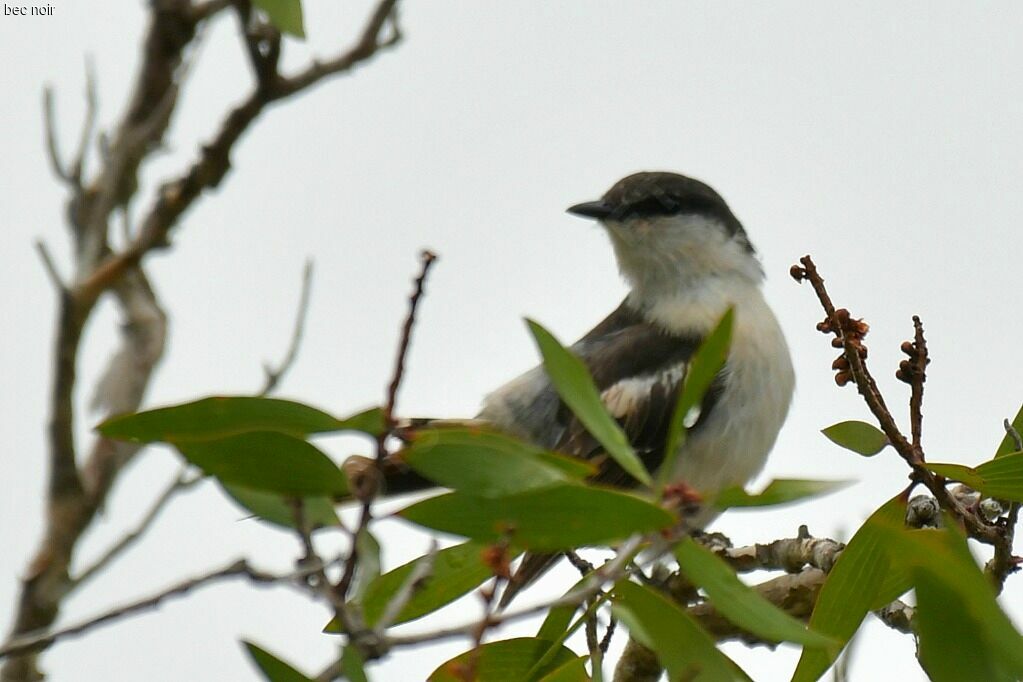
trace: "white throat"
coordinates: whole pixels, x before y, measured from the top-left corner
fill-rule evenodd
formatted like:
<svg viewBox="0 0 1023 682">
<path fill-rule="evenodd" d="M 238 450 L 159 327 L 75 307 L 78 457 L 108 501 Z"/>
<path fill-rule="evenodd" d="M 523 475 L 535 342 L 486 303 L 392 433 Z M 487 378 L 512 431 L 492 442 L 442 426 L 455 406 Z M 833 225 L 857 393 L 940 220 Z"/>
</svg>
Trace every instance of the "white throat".
<svg viewBox="0 0 1023 682">
<path fill-rule="evenodd" d="M 711 328 L 729 306 L 762 299 L 759 289 L 764 276 L 760 263 L 741 238 L 730 235 L 718 221 L 704 216 L 684 215 L 606 222 L 622 275 L 631 286 L 630 302 L 673 331 L 682 331 L 682 325 L 689 330 L 705 332 Z"/>
</svg>

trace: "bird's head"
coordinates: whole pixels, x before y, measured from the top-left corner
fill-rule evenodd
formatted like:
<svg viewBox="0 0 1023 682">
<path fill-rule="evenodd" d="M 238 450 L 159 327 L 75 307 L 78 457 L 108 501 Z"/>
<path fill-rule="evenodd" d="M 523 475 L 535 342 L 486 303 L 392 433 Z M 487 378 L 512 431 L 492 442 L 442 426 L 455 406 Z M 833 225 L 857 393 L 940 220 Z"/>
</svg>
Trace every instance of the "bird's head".
<svg viewBox="0 0 1023 682">
<path fill-rule="evenodd" d="M 640 172 L 626 177 L 615 184 L 600 200 L 578 204 L 567 209 L 569 213 L 598 220 L 608 230 L 621 272 L 635 290 L 655 295 L 695 287 L 714 279 L 739 280 L 757 284 L 763 279 L 763 272 L 743 227 L 717 192 L 701 181 L 670 172 Z"/>
</svg>

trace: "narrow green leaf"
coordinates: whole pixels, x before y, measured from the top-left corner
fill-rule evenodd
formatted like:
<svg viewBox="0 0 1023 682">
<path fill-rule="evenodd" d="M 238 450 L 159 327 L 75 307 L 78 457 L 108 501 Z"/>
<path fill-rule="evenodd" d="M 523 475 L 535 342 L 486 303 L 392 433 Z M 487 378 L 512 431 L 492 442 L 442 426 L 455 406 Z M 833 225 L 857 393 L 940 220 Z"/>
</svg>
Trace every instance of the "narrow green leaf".
<svg viewBox="0 0 1023 682">
<path fill-rule="evenodd" d="M 856 631 L 870 609 L 895 598 L 902 594 L 880 595 L 890 564 L 886 527 L 891 523 L 902 524 L 905 516 L 905 501 L 897 497 L 888 501 L 872 514 L 854 535 L 840 555 L 822 587 L 809 624 L 812 630 L 836 639 L 844 646 Z M 805 648 L 792 678 L 793 682 L 808 682 L 816 680 L 831 666 L 839 653 L 836 649 Z M 889 589 L 905 591 L 910 585 L 896 585 Z"/>
<path fill-rule="evenodd" d="M 589 682 L 590 678 L 586 672 L 586 663 L 589 657 L 583 656 L 566 662 L 540 678 L 540 682 Z"/>
<path fill-rule="evenodd" d="M 347 482 L 341 471 L 326 455 L 308 442 L 282 433 L 272 432 L 249 432 L 213 441 L 192 441 L 176 443 L 178 448 L 187 460 L 225 483 L 297 497 L 316 496 L 338 497 L 347 493 Z"/>
<path fill-rule="evenodd" d="M 871 424 L 860 421 L 844 421 L 825 428 L 821 432 L 830 440 L 840 446 L 863 456 L 868 457 L 875 455 L 882 451 L 888 444 L 887 436 L 879 429 Z"/>
<path fill-rule="evenodd" d="M 684 575 L 695 585 L 705 591 L 710 601 L 721 614 L 738 626 L 766 640 L 773 642 L 795 642 L 811 647 L 838 647 L 837 641 L 808 629 L 806 625 L 784 612 L 740 580 L 729 566 L 721 559 L 688 537 L 675 546 L 674 554 Z"/>
<path fill-rule="evenodd" d="M 225 494 L 246 510 L 263 520 L 276 525 L 291 529 L 295 528 L 295 513 L 293 502 L 277 493 L 251 489 L 238 485 L 227 484 L 218 481 Z M 340 522 L 330 499 L 326 497 L 304 497 L 303 517 L 311 531 L 326 527 L 340 527 Z"/>
<path fill-rule="evenodd" d="M 487 643 L 475 653 L 470 650 L 446 662 L 436 669 L 428 678 L 429 682 L 464 682 L 464 672 L 468 669 L 472 655 L 476 655 L 474 679 L 496 682 L 518 682 L 525 679 L 532 667 L 549 649 L 551 642 L 534 638 L 518 638 Z M 561 648 L 553 658 L 536 673 L 540 675 L 545 675 L 556 670 L 561 666 L 578 658 L 572 651 L 565 647 Z"/>
<path fill-rule="evenodd" d="M 269 652 L 253 643 L 246 641 L 242 641 L 250 657 L 263 674 L 264 679 L 268 682 L 312 682 L 312 679 Z"/>
<path fill-rule="evenodd" d="M 254 5 L 265 12 L 271 23 L 283 33 L 287 33 L 301 38 L 305 37 L 302 5 L 300 0 L 253 0 Z"/>
<path fill-rule="evenodd" d="M 975 489 L 979 489 L 985 485 L 985 480 L 974 468 L 964 465 L 952 463 L 934 463 L 928 462 L 923 465 L 935 473 L 950 479 L 961 482 Z"/>
<path fill-rule="evenodd" d="M 997 672 L 997 658 L 983 654 L 986 647 L 982 633 L 983 625 L 972 620 L 968 606 L 955 591 L 927 572 L 921 572 L 914 579 L 917 602 L 915 625 L 919 639 L 918 657 L 929 678 L 935 682 L 960 682 L 964 680 L 976 680 L 1012 682 L 1015 678 Z"/>
<path fill-rule="evenodd" d="M 607 452 L 626 472 L 645 485 L 651 485 L 651 478 L 620 427 L 606 410 L 596 386 L 585 365 L 578 357 L 562 346 L 554 336 L 539 324 L 531 320 L 526 320 L 543 358 L 545 369 L 561 398 L 592 435 L 601 443 Z"/>
<path fill-rule="evenodd" d="M 668 672 L 669 680 L 691 679 L 712 681 L 743 680 L 750 679 L 728 657 L 717 648 L 714 640 L 684 610 L 661 594 L 641 585 L 624 581 L 616 585 L 612 596 L 614 613 L 627 627 L 631 636 L 655 652 L 659 661 Z"/>
<path fill-rule="evenodd" d="M 364 669 L 364 664 L 361 656 L 357 649 L 351 645 L 346 645 L 343 650 L 341 657 L 343 677 L 351 682 L 369 682 Z"/>
<path fill-rule="evenodd" d="M 469 542 L 443 549 L 437 552 L 430 573 L 417 588 L 393 624 L 400 624 L 422 617 L 439 609 L 471 591 L 492 576 L 492 570 L 483 560 L 482 554 L 488 545 L 481 543 Z M 364 617 L 369 626 L 375 626 L 394 595 L 408 579 L 421 557 L 381 575 L 369 584 L 361 601 Z M 341 630 L 335 619 L 325 627 L 324 632 L 337 633 Z"/>
<path fill-rule="evenodd" d="M 230 397 L 209 397 L 193 402 L 108 418 L 96 428 L 101 434 L 110 438 L 140 442 L 179 442 L 217 439 L 253 431 L 273 431 L 300 437 L 315 433 L 354 428 L 318 409 L 296 402 L 278 399 L 241 396 Z"/>
<path fill-rule="evenodd" d="M 543 622 L 537 632 L 536 637 L 554 642 L 559 640 L 567 631 L 576 612 L 580 609 L 582 605 L 564 605 L 550 608 Z M 584 577 L 564 593 L 569 594 L 578 589 L 586 579 Z"/>
<path fill-rule="evenodd" d="M 970 467 L 957 464 L 935 463 L 925 463 L 927 468 L 947 478 L 962 482 L 986 496 L 1004 500 L 1023 502 L 1023 452 L 1011 452 L 1003 454 L 976 467 Z"/>
<path fill-rule="evenodd" d="M 571 481 L 571 477 L 561 468 L 540 457 L 542 450 L 506 435 L 479 430 L 457 429 L 434 429 L 417 432 L 413 437 L 411 445 L 400 453 L 400 457 L 411 467 L 430 480 L 446 487 L 485 497 L 495 497 L 537 489 Z"/>
<path fill-rule="evenodd" d="M 1023 679 L 1023 638 L 997 603 L 992 586 L 975 562 L 964 537 L 952 522 L 940 529 L 908 530 L 891 518 L 883 529 L 887 532 L 892 550 L 892 564 L 911 571 L 917 591 L 918 604 L 923 609 L 924 629 L 921 633 L 921 652 L 927 651 L 928 672 L 943 662 L 944 654 L 939 650 L 944 646 L 954 646 L 947 641 L 947 622 L 954 612 L 956 618 L 972 624 L 970 660 L 986 660 L 992 676 L 983 679 L 1004 680 Z"/>
<path fill-rule="evenodd" d="M 650 532 L 671 526 L 676 520 L 669 512 L 634 495 L 604 488 L 576 485 L 560 485 L 510 496 L 490 499 L 454 492 L 426 499 L 397 513 L 403 517 L 422 526 L 487 542 L 509 537 L 516 546 L 531 550 L 556 551 L 587 545 L 604 545 L 636 533 Z"/>
<path fill-rule="evenodd" d="M 1014 439 L 1009 433 L 1005 433 L 994 455 L 996 458 L 1008 454 L 1017 450 Z M 1017 433 L 1023 433 L 1023 406 L 1021 406 L 1011 424 Z"/>
<path fill-rule="evenodd" d="M 666 440 L 664 462 L 661 468 L 659 479 L 662 484 L 668 481 L 675 471 L 675 462 L 679 447 L 685 438 L 685 424 L 691 412 L 700 405 L 715 378 L 726 362 L 730 346 L 734 319 L 734 308 L 729 307 L 715 327 L 700 345 L 693 357 L 684 380 L 678 400 L 670 422 L 668 436 Z"/>
<path fill-rule="evenodd" d="M 774 479 L 760 493 L 750 494 L 741 487 L 728 488 L 718 493 L 713 502 L 714 506 L 720 509 L 739 507 L 756 507 L 786 504 L 830 493 L 851 485 L 851 481 L 831 481 L 796 479 Z"/>
</svg>

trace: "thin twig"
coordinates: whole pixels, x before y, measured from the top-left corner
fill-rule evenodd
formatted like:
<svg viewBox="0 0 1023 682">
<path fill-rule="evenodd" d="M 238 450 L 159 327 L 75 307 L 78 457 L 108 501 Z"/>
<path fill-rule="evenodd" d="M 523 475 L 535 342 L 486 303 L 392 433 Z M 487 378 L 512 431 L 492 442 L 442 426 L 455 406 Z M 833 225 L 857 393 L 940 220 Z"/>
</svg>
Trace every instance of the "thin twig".
<svg viewBox="0 0 1023 682">
<path fill-rule="evenodd" d="M 1015 447 L 1016 451 L 1023 451 L 1023 438 L 1019 432 L 1015 428 L 1007 418 L 1003 420 L 1003 426 L 1006 432 L 1012 440 Z"/>
<path fill-rule="evenodd" d="M 521 620 L 560 606 L 577 606 L 589 600 L 600 592 L 605 582 L 614 582 L 628 574 L 630 564 L 644 541 L 645 537 L 637 535 L 632 537 L 622 544 L 614 558 L 596 570 L 575 589 L 555 600 L 518 610 L 492 613 L 485 620 L 487 627 L 491 627 Z M 482 621 L 474 621 L 464 624 L 417 634 L 389 637 L 392 646 L 399 646 L 416 644 L 460 637 L 473 636 L 480 626 Z"/>
<path fill-rule="evenodd" d="M 404 374 L 405 361 L 411 339 L 417 308 L 424 291 L 425 282 L 432 265 L 438 257 L 427 249 L 421 253 L 421 270 L 414 282 L 414 288 L 409 300 L 409 309 L 403 325 L 393 372 L 387 391 L 383 415 L 384 426 L 377 438 L 375 463 L 378 476 L 383 477 L 383 467 L 388 455 L 387 440 L 395 428 L 396 422 L 394 415 L 397 393 Z M 368 527 L 372 519 L 372 504 L 375 494 L 375 489 L 362 500 L 359 524 L 353 532 L 350 553 L 343 575 L 335 587 L 335 594 L 345 598 L 351 585 L 358 559 L 358 551 L 355 539 L 360 532 Z"/>
<path fill-rule="evenodd" d="M 57 137 L 54 107 L 54 96 L 52 88 L 47 85 L 43 91 L 43 103 L 44 125 L 46 140 L 46 147 L 52 170 L 57 177 L 65 182 L 70 182 L 71 178 L 63 163 L 59 149 L 59 142 Z"/>
<path fill-rule="evenodd" d="M 93 137 L 98 110 L 95 71 L 92 59 L 87 59 L 85 69 L 86 87 L 85 85 L 86 112 L 77 149 L 69 170 L 70 179 L 76 188 L 81 188 L 87 154 Z"/>
<path fill-rule="evenodd" d="M 305 264 L 303 275 L 301 292 L 292 335 L 288 349 L 281 363 L 275 369 L 268 364 L 264 365 L 265 379 L 264 385 L 259 395 L 268 395 L 276 388 L 281 378 L 292 366 L 296 358 L 302 339 L 309 305 L 313 274 L 313 262 L 310 258 Z"/>
<path fill-rule="evenodd" d="M 378 442 L 378 460 L 382 460 L 386 455 L 386 451 L 383 445 L 383 441 L 394 427 L 395 422 L 394 415 L 397 393 L 403 377 L 406 358 L 411 339 L 418 304 L 423 294 L 425 282 L 431 267 L 437 259 L 436 255 L 427 249 L 420 253 L 421 263 L 421 272 L 414 282 L 414 290 L 409 300 L 409 309 L 402 330 L 391 381 L 388 387 L 384 411 L 385 432 Z"/>
<path fill-rule="evenodd" d="M 921 451 L 922 419 L 923 421 L 922 407 L 927 364 L 929 363 L 927 346 L 922 323 L 919 316 L 914 315 L 912 319 L 914 324 L 914 340 L 911 345 L 912 353 L 909 361 L 910 371 L 909 382 L 911 387 L 910 410 L 912 440 L 914 448 Z"/>
<path fill-rule="evenodd" d="M 426 578 L 430 576 L 439 548 L 437 541 L 433 540 L 427 553 L 417 562 L 408 576 L 385 606 L 382 613 L 377 622 L 375 628 L 378 634 L 382 636 L 386 630 L 394 623 Z"/>
<path fill-rule="evenodd" d="M 962 520 L 970 537 L 993 546 L 1001 541 L 1002 530 L 989 524 L 956 501 L 946 488 L 944 479 L 935 475 L 924 466 L 925 457 L 922 448 L 915 446 L 900 431 L 877 386 L 876 382 L 866 367 L 861 341 L 864 327 L 861 323 L 852 320 L 845 309 L 840 316 L 824 286 L 824 282 L 811 258 L 808 254 L 800 259 L 801 266 L 793 266 L 792 274 L 798 281 L 809 280 L 827 316 L 828 330 L 836 334 L 844 350 L 844 356 L 849 366 L 849 371 L 862 397 L 888 439 L 897 452 L 913 470 L 914 479 L 924 484 L 938 500 L 941 506 Z"/>
<path fill-rule="evenodd" d="M 1011 502 L 1002 527 L 1002 536 L 1000 542 L 996 544 L 994 554 L 989 564 L 988 570 L 992 577 L 997 592 L 1001 593 L 1006 579 L 1010 574 L 1020 569 L 1020 559 L 1013 555 L 1014 538 L 1019 519 L 1021 504 L 1017 502 Z M 1023 439 L 1008 419 L 1003 419 L 1003 427 L 1015 446 L 1016 450 L 1023 450 Z"/>
<path fill-rule="evenodd" d="M 40 238 L 35 241 L 36 249 L 42 261 L 47 274 L 57 291 L 63 293 L 67 293 L 67 286 L 64 282 L 46 245 Z"/>
<path fill-rule="evenodd" d="M 59 640 L 85 632 L 97 626 L 113 621 L 156 607 L 168 598 L 183 596 L 198 588 L 229 578 L 244 577 L 253 582 L 267 584 L 293 581 L 313 571 L 322 569 L 322 566 L 306 567 L 288 574 L 273 574 L 253 569 L 246 560 L 238 560 L 222 568 L 181 582 L 154 595 L 120 606 L 71 626 L 50 632 L 38 633 L 27 633 L 12 639 L 0 647 L 0 658 L 27 653 L 45 648 Z"/>
<path fill-rule="evenodd" d="M 76 576 L 70 579 L 68 589 L 73 590 L 79 588 L 90 579 L 108 566 L 142 537 L 151 526 L 162 511 L 177 494 L 192 487 L 201 480 L 202 476 L 189 476 L 185 465 L 175 478 L 154 501 L 148 511 L 133 530 L 124 535 L 95 561 Z"/>
</svg>

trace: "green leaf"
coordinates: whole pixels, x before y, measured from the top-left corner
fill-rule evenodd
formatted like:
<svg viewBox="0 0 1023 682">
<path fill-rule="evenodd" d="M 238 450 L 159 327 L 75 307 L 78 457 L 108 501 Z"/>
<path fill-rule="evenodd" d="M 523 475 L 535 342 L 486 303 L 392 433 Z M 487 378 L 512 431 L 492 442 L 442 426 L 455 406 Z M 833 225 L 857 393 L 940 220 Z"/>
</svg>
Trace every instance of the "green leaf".
<svg viewBox="0 0 1023 682">
<path fill-rule="evenodd" d="M 1023 502 L 1023 452 L 1013 452 L 1003 454 L 976 467 L 970 467 L 958 464 L 926 463 L 926 467 L 938 474 L 963 483 L 986 496 L 1009 501 Z"/>
<path fill-rule="evenodd" d="M 273 431 L 300 437 L 315 433 L 354 428 L 320 410 L 300 403 L 280 399 L 238 396 L 234 397 L 210 397 L 184 404 L 113 417 L 100 424 L 96 429 L 106 437 L 137 442 L 179 442 L 217 439 L 253 431 Z"/>
<path fill-rule="evenodd" d="M 531 320 L 526 320 L 543 358 L 544 367 L 561 398 L 591 434 L 599 441 L 606 451 L 626 472 L 645 485 L 651 485 L 650 475 L 633 449 L 621 428 L 608 412 L 603 403 L 597 388 L 585 365 L 578 357 L 562 346 L 554 336 L 539 324 Z"/>
<path fill-rule="evenodd" d="M 220 482 L 223 491 L 239 505 L 264 521 L 290 529 L 295 528 L 295 512 L 293 502 L 279 494 Z M 329 498 L 323 497 L 304 497 L 303 518 L 311 531 L 325 527 L 340 527 L 340 521 Z"/>
<path fill-rule="evenodd" d="M 809 624 L 811 629 L 839 641 L 844 646 L 856 631 L 866 615 L 870 610 L 890 601 L 909 589 L 909 584 L 886 585 L 892 591 L 888 594 L 882 593 L 890 566 L 889 547 L 885 528 L 891 523 L 902 524 L 905 517 L 905 501 L 896 496 L 874 512 L 854 535 L 836 561 L 821 590 Z M 839 653 L 836 649 L 805 648 L 792 678 L 793 682 L 809 682 L 818 679 L 833 663 Z"/>
<path fill-rule="evenodd" d="M 717 649 L 715 641 L 703 630 L 687 612 L 661 594 L 645 586 L 625 581 L 616 585 L 612 596 L 614 613 L 627 627 L 631 636 L 652 650 L 668 672 L 669 680 L 689 679 L 717 681 L 750 679 L 727 656 Z"/>
<path fill-rule="evenodd" d="M 958 594 L 932 575 L 923 572 L 914 579 L 917 599 L 916 617 L 914 622 L 919 638 L 919 659 L 929 678 L 935 682 L 960 682 L 964 680 L 1004 680 L 1010 682 L 1015 679 L 996 672 L 997 662 L 995 657 L 984 655 L 985 643 L 982 635 L 983 627 L 970 617 L 969 609 Z"/>
<path fill-rule="evenodd" d="M 780 609 L 741 581 L 727 564 L 713 553 L 687 537 L 676 546 L 674 554 L 684 575 L 696 586 L 705 591 L 710 601 L 721 614 L 736 625 L 766 640 L 773 642 L 795 642 L 811 647 L 829 647 L 838 648 L 838 643 L 830 638 L 808 629 L 805 625 Z"/>
<path fill-rule="evenodd" d="M 589 657 L 583 656 L 566 662 L 540 678 L 540 682 L 589 682 L 591 678 L 587 675 L 585 665 Z"/>
<path fill-rule="evenodd" d="M 373 407 L 352 415 L 339 421 L 336 427 L 332 430 L 336 431 L 349 430 L 360 431 L 372 437 L 376 437 L 385 431 L 386 427 L 384 423 L 383 410 L 379 407 Z"/>
<path fill-rule="evenodd" d="M 691 411 L 701 404 L 715 378 L 726 362 L 730 346 L 734 319 L 734 309 L 730 307 L 696 351 L 689 366 L 669 427 L 665 448 L 665 455 L 659 478 L 661 483 L 668 481 L 675 471 L 675 462 L 679 447 L 685 438 L 685 423 Z"/>
<path fill-rule="evenodd" d="M 571 478 L 563 469 L 540 457 L 542 450 L 506 435 L 480 430 L 446 428 L 420 431 L 412 437 L 412 445 L 400 453 L 401 459 L 423 476 L 443 486 L 485 497 L 497 497 L 569 482 Z"/>
<path fill-rule="evenodd" d="M 187 460 L 225 483 L 297 497 L 317 496 L 340 497 L 347 493 L 347 482 L 341 471 L 326 455 L 308 442 L 282 433 L 272 432 L 249 432 L 213 441 L 178 442 L 177 446 Z"/>
<path fill-rule="evenodd" d="M 351 645 L 346 645 L 343 650 L 341 661 L 344 678 L 352 682 L 369 682 L 364 669 L 364 664 L 361 656 L 357 649 Z"/>
<path fill-rule="evenodd" d="M 576 485 L 561 485 L 506 497 L 490 499 L 454 492 L 427 499 L 398 512 L 400 516 L 425 527 L 486 542 L 492 542 L 509 537 L 516 546 L 531 550 L 558 551 L 586 545 L 604 545 L 636 533 L 645 533 L 669 527 L 675 522 L 674 516 L 663 509 L 633 495 L 608 489 Z"/>
<path fill-rule="evenodd" d="M 434 558 L 432 570 L 413 593 L 411 598 L 399 614 L 394 624 L 405 623 L 433 612 L 471 591 L 492 576 L 492 570 L 483 560 L 482 554 L 488 546 L 482 543 L 469 542 L 439 550 Z M 409 577 L 417 563 L 424 558 L 420 557 L 380 576 L 369 584 L 361 601 L 364 617 L 370 628 L 377 624 L 387 605 Z M 337 633 L 341 631 L 337 620 L 333 620 L 325 627 L 324 632 Z"/>
<path fill-rule="evenodd" d="M 263 674 L 263 676 L 267 682 L 312 682 L 312 679 L 303 674 L 287 663 L 260 647 L 248 641 L 242 641 L 250 657 Z"/>
<path fill-rule="evenodd" d="M 887 436 L 878 428 L 868 423 L 860 421 L 844 421 L 825 428 L 821 432 L 830 440 L 840 446 L 863 456 L 868 457 L 875 455 L 882 451 L 888 444 Z"/>
<path fill-rule="evenodd" d="M 726 509 L 736 507 L 755 507 L 781 505 L 827 494 L 851 485 L 851 481 L 831 481 L 796 479 L 774 479 L 760 493 L 752 494 L 747 492 L 741 487 L 728 488 L 718 493 L 713 502 L 714 506 L 720 509 Z"/>
<path fill-rule="evenodd" d="M 475 675 L 473 679 L 491 682 L 519 682 L 525 679 L 532 667 L 548 650 L 551 642 L 534 638 L 517 638 L 488 643 L 479 648 L 475 664 Z M 436 669 L 428 678 L 429 682 L 462 682 L 465 678 L 462 673 L 467 670 L 474 652 L 468 651 L 446 662 Z M 555 656 L 535 673 L 542 676 L 554 671 L 561 666 L 578 658 L 572 651 L 562 646 Z"/>
<path fill-rule="evenodd" d="M 253 0 L 254 5 L 265 12 L 271 23 L 283 33 L 287 33 L 301 38 L 305 37 L 302 5 L 300 0 Z"/>
<path fill-rule="evenodd" d="M 964 537 L 951 521 L 942 529 L 909 530 L 890 518 L 885 527 L 892 550 L 892 564 L 911 571 L 918 598 L 918 617 L 923 617 L 920 645 L 921 655 L 930 674 L 944 664 L 947 653 L 941 649 L 962 647 L 964 642 L 949 642 L 949 637 L 957 631 L 948 629 L 948 620 L 957 619 L 970 624 L 971 634 L 963 635 L 971 647 L 969 660 L 984 661 L 989 676 L 976 679 L 1007 680 L 1023 679 L 1023 638 L 997 603 L 992 586 L 975 562 Z M 935 680 L 954 679 L 939 672 Z M 983 674 L 978 664 L 975 672 Z M 970 675 L 964 679 L 975 679 L 976 675 Z"/>
<path fill-rule="evenodd" d="M 1017 450 L 1014 440 L 1010 434 L 1006 432 L 1003 437 L 995 454 L 996 458 Z M 1023 433 L 1023 406 L 1021 406 L 1011 424 L 1017 433 Z"/>
</svg>

